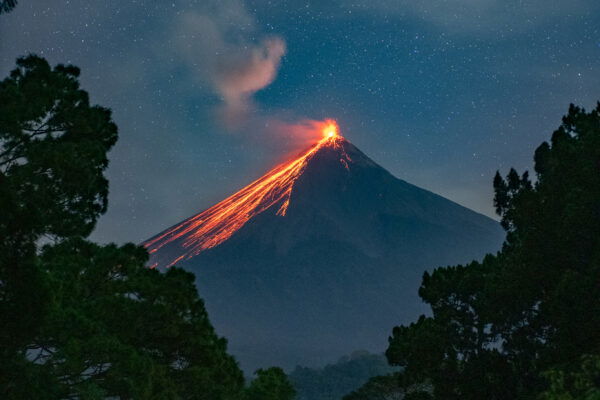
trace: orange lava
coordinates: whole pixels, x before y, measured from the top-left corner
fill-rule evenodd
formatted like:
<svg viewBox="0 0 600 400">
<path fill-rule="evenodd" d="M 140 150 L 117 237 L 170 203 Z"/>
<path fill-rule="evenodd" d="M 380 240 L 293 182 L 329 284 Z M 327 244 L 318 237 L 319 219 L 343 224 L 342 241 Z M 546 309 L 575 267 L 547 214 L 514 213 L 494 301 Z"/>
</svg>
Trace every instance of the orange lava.
<svg viewBox="0 0 600 400">
<path fill-rule="evenodd" d="M 331 119 L 319 124 L 323 138 L 316 144 L 296 159 L 279 165 L 260 178 L 224 200 L 210 208 L 182 222 L 143 244 L 151 254 L 172 241 L 181 240 L 182 253 L 172 260 L 167 261 L 164 266 L 169 267 L 183 260 L 188 259 L 207 249 L 218 245 L 228 239 L 250 219 L 275 205 L 279 206 L 276 215 L 285 216 L 287 212 L 294 183 L 302 173 L 311 157 L 320 149 L 326 146 L 338 146 L 342 140 L 337 123 Z M 345 164 L 347 169 L 346 160 L 340 160 Z"/>
<path fill-rule="evenodd" d="M 322 129 L 322 133 L 324 138 L 332 138 L 338 136 L 339 128 L 336 121 L 334 120 L 329 119 L 324 122 L 324 126 Z"/>
</svg>

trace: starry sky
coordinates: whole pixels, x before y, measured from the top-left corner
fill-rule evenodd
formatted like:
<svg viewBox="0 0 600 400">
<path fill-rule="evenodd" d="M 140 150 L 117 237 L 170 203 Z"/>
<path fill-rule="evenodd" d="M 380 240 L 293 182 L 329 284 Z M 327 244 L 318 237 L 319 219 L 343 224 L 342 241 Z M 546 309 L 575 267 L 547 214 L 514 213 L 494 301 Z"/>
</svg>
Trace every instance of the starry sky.
<svg viewBox="0 0 600 400">
<path fill-rule="evenodd" d="M 52 63 L 71 63 L 82 68 L 81 82 L 95 103 L 112 108 L 121 138 L 111 153 L 109 211 L 100 220 L 92 238 L 101 242 L 139 242 L 226 197 L 301 148 L 302 140 L 295 136 L 306 121 L 336 118 L 344 136 L 396 176 L 493 217 L 491 181 L 496 170 L 531 169 L 533 150 L 551 135 L 571 102 L 591 109 L 600 98 L 600 3 L 596 0 L 333 0 L 329 1 L 205 0 L 144 1 L 22 0 L 12 13 L 0 16 L 0 75 L 7 76 L 18 56 L 32 52 L 44 56 Z"/>
</svg>

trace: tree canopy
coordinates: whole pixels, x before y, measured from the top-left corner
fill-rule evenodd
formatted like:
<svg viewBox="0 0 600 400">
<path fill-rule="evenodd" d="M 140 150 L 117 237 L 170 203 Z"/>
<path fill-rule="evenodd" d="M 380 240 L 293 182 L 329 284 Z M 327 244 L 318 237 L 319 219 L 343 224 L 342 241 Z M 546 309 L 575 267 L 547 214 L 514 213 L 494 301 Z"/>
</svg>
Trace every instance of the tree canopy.
<svg viewBox="0 0 600 400">
<path fill-rule="evenodd" d="M 295 398 L 296 392 L 293 386 L 282 369 L 278 367 L 273 367 L 266 369 L 260 369 L 255 372 L 256 378 L 252 381 L 250 385 L 246 390 L 245 400 L 292 400 Z"/>
<path fill-rule="evenodd" d="M 401 400 L 405 398 L 405 393 L 403 388 L 400 384 L 400 377 L 396 374 L 390 374 L 388 375 L 377 376 L 370 379 L 362 386 L 343 397 L 343 400 Z"/>
<path fill-rule="evenodd" d="M 4 399 L 53 399 L 62 398 L 103 399 L 109 397 L 144 399 L 240 399 L 244 394 L 244 378 L 236 362 L 226 351 L 226 341 L 216 335 L 194 284 L 194 275 L 174 267 L 164 273 L 146 267 L 147 251 L 133 244 L 100 246 L 85 239 L 107 206 L 108 184 L 104 172 L 108 164 L 107 153 L 117 140 L 117 129 L 107 108 L 90 105 L 88 94 L 79 87 L 77 67 L 60 65 L 53 68 L 42 58 L 32 55 L 17 60 L 17 68 L 0 84 L 0 243 L 0 396 Z"/>
<path fill-rule="evenodd" d="M 7 13 L 13 10 L 16 6 L 18 2 L 17 0 L 0 0 L 0 14 Z"/>
<path fill-rule="evenodd" d="M 84 236 L 90 233 L 99 215 L 107 208 L 108 183 L 103 174 L 108 162 L 106 154 L 117 140 L 117 126 L 112 122 L 110 110 L 96 106 L 90 106 L 87 93 L 79 88 L 77 68 L 63 65 L 51 68 L 44 59 L 32 55 L 17 60 L 17 67 L 7 78 L 0 82 L 0 210 L 0 320 L 4 323 L 0 336 L 0 357 L 11 357 L 31 340 L 38 330 L 51 296 L 45 274 L 39 266 L 38 245 L 40 240 L 60 240 L 73 236 Z"/>
<path fill-rule="evenodd" d="M 334 364 L 329 364 L 322 368 L 311 368 L 298 366 L 288 375 L 296 390 L 298 400 L 339 400 L 344 396 L 363 385 L 372 377 L 392 373 L 398 369 L 388 365 L 386 358 L 381 354 L 373 354 L 363 350 L 358 350 L 347 356 L 342 357 Z"/>
<path fill-rule="evenodd" d="M 431 381 L 434 399 L 537 399 L 540 395 L 547 399 L 592 399 L 597 390 L 599 371 L 597 358 L 600 354 L 600 199 L 600 104 L 590 113 L 572 104 L 562 124 L 553 134 L 550 142 L 541 144 L 535 152 L 535 180 L 512 169 L 504 179 L 498 172 L 494 180 L 495 206 L 508 235 L 502 251 L 479 262 L 437 269 L 424 275 L 419 295 L 432 309 L 432 316 L 423 316 L 415 323 L 394 328 L 386 355 L 390 364 L 404 367 L 403 380 L 407 385 Z"/>
</svg>

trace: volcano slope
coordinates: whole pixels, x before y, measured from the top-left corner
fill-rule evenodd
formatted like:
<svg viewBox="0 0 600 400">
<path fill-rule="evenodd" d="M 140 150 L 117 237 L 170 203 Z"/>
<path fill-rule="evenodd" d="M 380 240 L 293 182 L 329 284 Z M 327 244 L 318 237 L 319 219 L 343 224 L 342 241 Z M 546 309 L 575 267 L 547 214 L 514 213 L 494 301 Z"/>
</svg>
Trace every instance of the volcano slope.
<svg viewBox="0 0 600 400">
<path fill-rule="evenodd" d="M 467 262 L 499 250 L 505 234 L 497 222 L 435 194 L 396 178 L 369 158 L 344 138 L 336 135 L 327 137 L 291 161 L 275 168 L 256 181 L 220 203 L 164 231 L 144 243 L 151 254 L 150 265 L 162 269 L 174 264 L 196 273 L 198 286 L 217 332 L 229 339 L 230 349 L 248 373 L 259 367 L 278 365 L 288 369 L 297 365 L 318 366 L 358 349 L 384 351 L 392 326 L 411 321 L 426 309 L 416 295 L 423 272 L 439 266 Z"/>
</svg>

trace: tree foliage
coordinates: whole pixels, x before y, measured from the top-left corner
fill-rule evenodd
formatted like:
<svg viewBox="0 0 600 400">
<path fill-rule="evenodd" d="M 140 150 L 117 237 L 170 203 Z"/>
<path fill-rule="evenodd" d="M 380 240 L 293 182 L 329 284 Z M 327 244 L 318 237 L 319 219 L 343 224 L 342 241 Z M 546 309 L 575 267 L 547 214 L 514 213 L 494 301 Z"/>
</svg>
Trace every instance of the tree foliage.
<svg viewBox="0 0 600 400">
<path fill-rule="evenodd" d="M 288 375 L 297 391 L 297 400 L 339 400 L 345 395 L 365 384 L 371 377 L 388 374 L 397 370 L 397 368 L 390 367 L 382 354 L 372 354 L 364 350 L 354 351 L 351 355 L 342 357 L 337 363 L 328 365 L 322 368 L 297 367 Z"/>
<path fill-rule="evenodd" d="M 18 2 L 17 0 L 0 0 L 0 14 L 7 13 L 13 10 L 16 6 Z"/>
<path fill-rule="evenodd" d="M 278 367 L 273 367 L 266 369 L 260 369 L 255 372 L 256 377 L 250 384 L 250 385 L 246 390 L 245 400 L 292 400 L 295 398 L 296 392 L 293 386 L 282 369 Z"/>
<path fill-rule="evenodd" d="M 392 374 L 388 375 L 383 375 L 374 377 L 370 379 L 363 385 L 359 388 L 349 393 L 343 397 L 343 400 L 400 400 L 405 399 L 405 393 L 404 389 L 401 385 L 399 376 L 396 374 Z"/>
<path fill-rule="evenodd" d="M 557 368 L 551 370 L 545 373 L 550 383 L 549 388 L 540 396 L 541 400 L 600 400 L 600 356 L 596 355 L 593 356 L 587 355 L 581 358 L 581 363 L 568 370 Z"/>
<path fill-rule="evenodd" d="M 90 105 L 88 94 L 79 88 L 78 78 L 80 71 L 76 67 L 59 65 L 52 69 L 45 60 L 35 55 L 17 59 L 17 67 L 0 85 L 0 178 L 2 182 L 2 207 L 8 207 L 9 213 L 3 213 L 0 229 L 7 229 L 20 240 L 25 238 L 34 239 L 42 235 L 61 237 L 78 235 L 85 236 L 90 233 L 99 215 L 105 212 L 107 205 L 108 183 L 103 173 L 108 164 L 107 152 L 117 141 L 117 128 L 111 119 L 111 111 L 105 108 Z"/>
<path fill-rule="evenodd" d="M 9 357 L 24 346 L 37 331 L 50 295 L 44 272 L 38 267 L 37 244 L 42 237 L 46 240 L 60 240 L 70 236 L 87 235 L 92 229 L 98 216 L 106 209 L 108 186 L 103 174 L 108 162 L 106 154 L 117 140 L 117 128 L 111 119 L 110 110 L 96 106 L 90 106 L 87 93 L 79 88 L 77 78 L 80 70 L 71 66 L 58 66 L 52 69 L 45 60 L 35 55 L 17 59 L 17 68 L 0 83 L 0 210 L 0 320 L 4 322 L 0 337 L 0 357 Z"/>
<path fill-rule="evenodd" d="M 495 206 L 508 235 L 502 251 L 486 257 L 482 262 L 437 269 L 431 274 L 425 273 L 419 295 L 432 307 L 432 317 L 423 316 L 414 324 L 394 328 L 386 355 L 391 364 L 405 367 L 403 375 L 408 382 L 432 382 L 435 399 L 535 399 L 544 391 L 548 399 L 589 398 L 569 393 L 580 390 L 576 385 L 563 382 L 581 381 L 582 374 L 597 386 L 599 381 L 589 378 L 590 361 L 600 354 L 600 216 L 600 105 L 590 113 L 572 105 L 562 124 L 553 134 L 550 143 L 542 143 L 534 153 L 536 180 L 532 182 L 527 173 L 519 175 L 513 168 L 504 179 L 498 172 L 494 180 Z M 581 365 L 581 357 L 588 361 Z"/>
<path fill-rule="evenodd" d="M 0 85 L 0 247 L 0 397 L 4 399 L 116 398 L 155 399 L 239 399 L 243 394 L 243 376 L 235 361 L 226 351 L 226 341 L 215 334 L 195 287 L 193 274 L 174 268 L 165 273 L 146 268 L 147 256 L 145 249 L 132 244 L 100 246 L 85 240 L 107 205 L 108 183 L 103 173 L 108 164 L 107 153 L 117 140 L 117 128 L 108 109 L 90 105 L 87 93 L 79 88 L 77 67 L 60 65 L 52 68 L 41 57 L 30 56 L 17 60 L 17 67 Z"/>
<path fill-rule="evenodd" d="M 378 376 L 369 379 L 367 383 L 343 397 L 343 400 L 428 400 L 432 399 L 432 389 L 430 384 L 426 382 L 414 384 L 406 379 L 406 375 L 401 372 L 394 372 L 396 373 L 386 375 Z"/>
<path fill-rule="evenodd" d="M 48 272 L 54 301 L 40 333 L 28 346 L 31 355 L 45 374 L 60 378 L 39 388 L 49 398 L 68 398 L 92 391 L 99 398 L 111 397 L 128 398 L 168 398 L 221 399 L 236 398 L 243 385 L 243 377 L 234 360 L 226 354 L 226 342 L 214 333 L 203 304 L 197 295 L 193 275 L 176 268 L 163 273 L 143 267 L 148 258 L 144 249 L 130 244 L 120 247 L 113 245 L 99 246 L 75 237 L 43 249 L 40 260 L 44 270 Z"/>
</svg>

